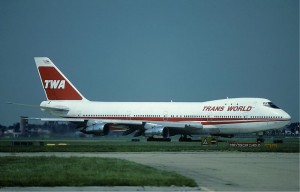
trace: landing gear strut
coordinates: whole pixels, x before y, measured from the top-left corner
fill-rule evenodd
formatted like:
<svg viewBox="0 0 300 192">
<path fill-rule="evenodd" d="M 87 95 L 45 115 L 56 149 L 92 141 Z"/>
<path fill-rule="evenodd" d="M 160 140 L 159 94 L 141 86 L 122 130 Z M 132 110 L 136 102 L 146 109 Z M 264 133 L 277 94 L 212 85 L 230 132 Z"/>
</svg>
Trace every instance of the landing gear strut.
<svg viewBox="0 0 300 192">
<path fill-rule="evenodd" d="M 264 143 L 265 140 L 263 136 L 263 132 L 260 132 L 256 135 L 258 135 L 257 142 L 260 143 Z"/>
<path fill-rule="evenodd" d="M 192 139 L 187 137 L 187 135 L 183 135 L 179 138 L 179 142 L 191 142 L 192 140 Z"/>
</svg>

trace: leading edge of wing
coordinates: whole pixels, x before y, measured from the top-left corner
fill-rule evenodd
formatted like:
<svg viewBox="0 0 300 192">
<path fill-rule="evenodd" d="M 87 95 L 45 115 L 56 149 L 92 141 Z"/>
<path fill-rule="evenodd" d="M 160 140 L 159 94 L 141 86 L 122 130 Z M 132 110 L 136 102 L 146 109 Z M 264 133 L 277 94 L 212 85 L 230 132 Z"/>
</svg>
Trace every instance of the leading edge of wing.
<svg viewBox="0 0 300 192">
<path fill-rule="evenodd" d="M 38 105 L 34 105 L 28 104 L 18 103 L 12 102 L 8 101 L 10 102 L 6 102 L 6 104 L 13 105 L 21 106 L 26 107 L 40 108 L 40 106 Z"/>
<path fill-rule="evenodd" d="M 31 118 L 29 117 L 24 119 L 34 120 L 49 121 L 67 122 L 78 122 L 91 121 L 96 123 L 99 122 L 105 123 L 116 124 L 138 125 L 142 125 L 143 123 L 142 121 L 126 120 L 120 120 L 102 119 L 92 119 L 86 118 L 88 119 L 82 118 L 48 118 Z"/>
<path fill-rule="evenodd" d="M 64 122 L 84 122 L 85 120 L 86 119 L 76 118 L 39 118 L 29 117 L 24 119 L 33 120 L 47 121 L 51 121 Z"/>
</svg>

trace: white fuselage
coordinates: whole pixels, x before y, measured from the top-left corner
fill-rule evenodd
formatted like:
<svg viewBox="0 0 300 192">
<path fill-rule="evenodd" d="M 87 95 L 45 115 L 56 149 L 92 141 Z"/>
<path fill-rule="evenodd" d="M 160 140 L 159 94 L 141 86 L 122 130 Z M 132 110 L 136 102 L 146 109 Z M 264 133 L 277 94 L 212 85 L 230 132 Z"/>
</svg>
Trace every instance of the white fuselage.
<svg viewBox="0 0 300 192">
<path fill-rule="evenodd" d="M 163 123 L 164 121 L 173 122 L 193 122 L 203 125 L 203 130 L 209 133 L 232 134 L 258 132 L 273 129 L 281 128 L 290 123 L 290 116 L 284 111 L 278 108 L 267 99 L 255 98 L 237 98 L 233 99 L 224 99 L 205 102 L 104 102 L 82 101 L 63 101 L 43 101 L 40 106 L 46 108 L 66 109 L 68 110 L 47 110 L 52 114 L 59 117 L 70 118 L 95 119 L 104 119 L 138 121 L 144 121 L 158 123 Z"/>
</svg>

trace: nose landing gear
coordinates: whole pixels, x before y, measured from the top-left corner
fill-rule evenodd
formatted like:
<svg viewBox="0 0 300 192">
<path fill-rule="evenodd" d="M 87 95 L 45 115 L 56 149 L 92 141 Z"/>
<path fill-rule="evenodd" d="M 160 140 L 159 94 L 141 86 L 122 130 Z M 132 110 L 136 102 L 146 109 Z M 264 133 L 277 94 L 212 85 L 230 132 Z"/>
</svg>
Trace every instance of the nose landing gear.
<svg viewBox="0 0 300 192">
<path fill-rule="evenodd" d="M 256 134 L 258 135 L 257 142 L 260 143 L 264 143 L 265 140 L 263 136 L 263 132 L 260 132 Z"/>
</svg>

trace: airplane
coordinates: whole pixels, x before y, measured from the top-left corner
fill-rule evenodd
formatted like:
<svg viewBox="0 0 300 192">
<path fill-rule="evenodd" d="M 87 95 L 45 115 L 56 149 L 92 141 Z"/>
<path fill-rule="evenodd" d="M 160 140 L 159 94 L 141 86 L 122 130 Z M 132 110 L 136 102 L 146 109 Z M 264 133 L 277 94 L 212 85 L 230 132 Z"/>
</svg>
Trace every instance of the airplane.
<svg viewBox="0 0 300 192">
<path fill-rule="evenodd" d="M 245 133 L 254 133 L 281 128 L 289 124 L 291 119 L 290 115 L 278 107 L 268 99 L 260 98 L 229 98 L 204 102 L 108 102 L 90 101 L 83 96 L 69 80 L 54 64 L 48 57 L 35 57 L 35 62 L 47 100 L 41 102 L 40 107 L 44 112 L 45 110 L 57 118 L 40 118 L 44 121 L 64 121 L 76 123 L 83 133 L 87 134 L 102 135 L 106 135 L 111 131 L 122 131 L 124 136 L 134 133 L 134 137 L 145 136 L 149 141 L 161 138 L 169 140 L 175 135 L 181 135 L 179 141 L 185 141 L 191 139 L 186 136 L 208 134 L 213 136 L 232 137 L 236 134 Z"/>
</svg>

